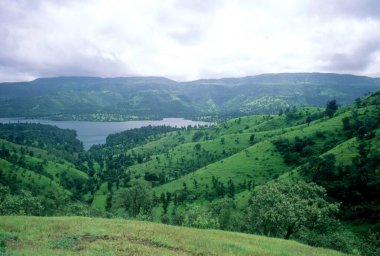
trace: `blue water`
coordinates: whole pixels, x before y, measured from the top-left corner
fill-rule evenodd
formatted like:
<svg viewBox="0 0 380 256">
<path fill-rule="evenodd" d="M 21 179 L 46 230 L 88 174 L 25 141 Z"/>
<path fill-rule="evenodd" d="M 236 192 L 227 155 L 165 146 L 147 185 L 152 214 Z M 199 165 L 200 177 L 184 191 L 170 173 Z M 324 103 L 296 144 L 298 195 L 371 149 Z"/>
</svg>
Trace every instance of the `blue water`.
<svg viewBox="0 0 380 256">
<path fill-rule="evenodd" d="M 165 125 L 175 127 L 186 127 L 189 125 L 193 126 L 200 125 L 206 125 L 211 124 L 206 122 L 196 121 L 187 120 L 182 118 L 165 118 L 162 120 L 150 120 L 136 121 L 114 122 L 102 122 L 80 121 L 55 121 L 40 119 L 7 118 L 0 118 L 0 123 L 14 123 L 21 122 L 38 123 L 45 124 L 54 125 L 60 128 L 67 129 L 72 129 L 77 131 L 77 135 L 78 139 L 82 141 L 85 149 L 89 149 L 92 145 L 97 144 L 105 144 L 107 135 L 130 129 L 137 128 L 150 125 L 155 126 Z"/>
</svg>

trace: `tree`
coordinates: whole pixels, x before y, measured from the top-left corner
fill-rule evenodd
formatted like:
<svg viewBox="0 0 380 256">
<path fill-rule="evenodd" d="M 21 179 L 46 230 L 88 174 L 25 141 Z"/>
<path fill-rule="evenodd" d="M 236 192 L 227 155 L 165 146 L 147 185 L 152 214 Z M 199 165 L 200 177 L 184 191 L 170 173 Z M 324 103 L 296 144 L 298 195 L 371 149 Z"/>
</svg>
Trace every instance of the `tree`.
<svg viewBox="0 0 380 256">
<path fill-rule="evenodd" d="M 146 181 L 137 180 L 133 182 L 131 187 L 126 189 L 122 191 L 122 195 L 123 201 L 122 203 L 124 207 L 128 212 L 131 216 L 135 216 L 139 214 L 149 214 L 151 210 L 152 206 L 152 191 L 151 187 Z"/>
<path fill-rule="evenodd" d="M 230 178 L 227 185 L 228 186 L 227 189 L 227 193 L 228 197 L 233 198 L 234 198 L 235 194 L 235 186 L 231 178 Z"/>
<path fill-rule="evenodd" d="M 350 124 L 350 120 L 349 117 L 345 117 L 342 119 L 343 125 L 343 130 L 346 131 L 350 130 L 351 128 Z"/>
<path fill-rule="evenodd" d="M 337 110 L 338 109 L 338 105 L 336 104 L 336 100 L 332 100 L 332 101 L 327 102 L 326 106 L 325 113 L 329 118 L 331 118 Z"/>
<path fill-rule="evenodd" d="M 112 199 L 113 195 L 112 192 L 110 193 L 108 193 L 106 199 L 106 204 L 105 208 L 108 212 L 111 208 L 112 206 Z"/>
<path fill-rule="evenodd" d="M 251 145 L 252 144 L 253 144 L 255 140 L 255 134 L 251 134 L 250 137 L 249 141 Z"/>
<path fill-rule="evenodd" d="M 217 218 L 221 229 L 225 230 L 229 230 L 240 231 L 241 225 L 242 224 L 241 215 L 238 213 L 237 208 L 236 201 L 230 198 L 224 198 L 215 200 L 210 203 L 209 208 L 212 214 L 212 216 Z"/>
<path fill-rule="evenodd" d="M 170 192 L 166 192 L 166 196 L 165 197 L 165 193 L 161 193 L 160 199 L 162 203 L 163 211 L 164 209 L 164 214 L 168 213 L 167 212 L 167 209 L 170 203 L 171 199 L 171 194 Z"/>
<path fill-rule="evenodd" d="M 306 122 L 309 127 L 310 123 L 314 120 L 313 119 L 311 115 L 307 115 Z"/>
<path fill-rule="evenodd" d="M 336 175 L 335 172 L 335 167 L 336 159 L 334 154 L 326 154 L 321 157 L 313 157 L 309 159 L 308 163 L 301 167 L 301 174 L 305 177 L 307 181 L 310 181 L 327 188 L 331 185 L 327 184 L 334 180 Z"/>
<path fill-rule="evenodd" d="M 326 201 L 326 192 L 324 188 L 311 183 L 307 183 L 302 181 L 297 182 L 281 181 L 276 183 L 272 183 L 264 186 L 253 195 L 247 210 L 247 227 L 250 232 L 289 239 L 293 235 L 300 231 L 305 229 L 317 232 L 324 232 L 330 228 L 333 228 L 336 221 L 334 217 L 339 211 L 339 205 L 335 203 L 330 203 Z"/>
</svg>

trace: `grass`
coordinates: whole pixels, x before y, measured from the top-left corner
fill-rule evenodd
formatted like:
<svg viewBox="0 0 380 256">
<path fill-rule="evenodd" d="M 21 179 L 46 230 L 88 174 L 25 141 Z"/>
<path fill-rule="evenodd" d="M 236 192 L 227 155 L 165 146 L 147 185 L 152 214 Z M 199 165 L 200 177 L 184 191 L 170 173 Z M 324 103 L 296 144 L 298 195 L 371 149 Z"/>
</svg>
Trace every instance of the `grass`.
<svg viewBox="0 0 380 256">
<path fill-rule="evenodd" d="M 36 255 L 40 256 L 49 255 L 279 255 L 283 256 L 316 255 L 321 256 L 346 255 L 336 251 L 304 245 L 297 242 L 239 233 L 213 230 L 203 230 L 152 223 L 117 219 L 107 219 L 76 217 L 38 217 L 0 216 L 0 237 L 4 238 L 5 250 L 12 255 Z"/>
<path fill-rule="evenodd" d="M 7 177 L 13 175 L 16 177 L 17 183 L 19 186 L 27 188 L 33 188 L 34 191 L 38 191 L 39 195 L 44 195 L 48 198 L 66 198 L 70 196 L 71 192 L 65 189 L 56 182 L 46 177 L 26 169 L 19 167 L 15 168 L 17 172 L 14 171 L 15 169 L 12 164 L 5 160 L 0 159 L 0 168 L 3 172 L 4 177 Z"/>
<path fill-rule="evenodd" d="M 263 184 L 269 180 L 273 179 L 272 175 L 279 175 L 283 173 L 281 172 L 289 169 L 283 162 L 282 158 L 278 153 L 274 151 L 274 147 L 269 141 L 263 141 L 265 142 L 258 143 L 244 151 L 200 169 L 190 174 L 184 176 L 176 180 L 158 187 L 154 188 L 158 194 L 164 191 L 169 191 L 173 192 L 182 189 L 183 182 L 187 182 L 189 189 L 193 189 L 192 179 L 196 179 L 200 187 L 207 185 L 211 186 L 212 176 L 218 177 L 222 182 L 227 183 L 230 178 L 232 178 L 236 184 L 241 183 L 245 181 L 254 180 L 255 184 Z M 271 157 L 271 161 L 267 161 L 267 152 Z"/>
<path fill-rule="evenodd" d="M 92 203 L 92 207 L 93 207 L 100 210 L 105 210 L 107 194 L 108 193 L 107 184 L 108 183 L 104 182 L 97 191 L 94 195 L 94 199 Z"/>
<path fill-rule="evenodd" d="M 233 130 L 238 131 L 239 129 L 233 128 L 235 125 L 244 127 L 251 123 L 249 130 L 261 130 L 255 134 L 259 142 L 252 146 L 246 145 L 237 153 L 223 159 L 207 165 L 189 174 L 183 176 L 171 182 L 154 188 L 157 194 L 166 191 L 174 192 L 180 190 L 185 181 L 191 190 L 192 188 L 192 182 L 195 178 L 202 190 L 205 185 L 211 186 L 211 180 L 212 176 L 218 177 L 220 181 L 225 183 L 231 178 L 237 184 L 242 183 L 246 181 L 253 180 L 255 185 L 263 184 L 292 169 L 285 164 L 282 157 L 276 150 L 271 141 L 279 138 L 286 138 L 293 141 L 296 136 L 313 138 L 316 143 L 315 147 L 324 149 L 325 138 L 319 139 L 315 137 L 316 132 L 329 132 L 327 139 L 332 137 L 336 138 L 340 138 L 335 130 L 340 131 L 342 126 L 342 119 L 345 115 L 341 115 L 334 118 L 328 119 L 321 122 L 314 122 L 310 125 L 304 124 L 289 127 L 279 130 L 277 125 L 278 121 L 284 125 L 283 117 L 274 116 L 270 117 L 260 116 L 248 117 L 237 119 L 233 119 L 227 122 L 225 132 Z M 249 135 L 248 131 L 240 134 L 228 136 L 246 136 L 243 141 L 248 141 Z M 263 131 L 264 126 L 269 130 Z M 259 128 L 256 127 L 263 126 Z"/>
<path fill-rule="evenodd" d="M 262 183 L 279 175 L 288 168 L 284 165 L 272 146 L 266 142 L 260 143 L 252 147 L 249 140 L 251 135 L 255 134 L 255 141 L 264 140 L 273 136 L 281 134 L 281 130 L 276 130 L 280 127 L 287 127 L 292 125 L 292 123 L 286 123 L 285 117 L 276 115 L 259 115 L 238 118 L 229 120 L 222 124 L 212 128 L 205 130 L 209 139 L 202 138 L 197 142 L 190 142 L 194 132 L 190 131 L 181 132 L 180 136 L 175 132 L 169 134 L 158 140 L 132 150 L 135 152 L 143 153 L 144 151 L 153 153 L 151 160 L 143 163 L 132 166 L 128 169 L 133 173 L 141 175 L 147 172 L 159 173 L 165 170 L 179 170 L 177 173 L 182 177 L 157 189 L 159 191 L 166 190 L 166 187 L 170 187 L 169 191 L 174 191 L 182 188 L 183 181 L 189 181 L 191 184 L 194 178 L 202 185 L 210 185 L 212 176 L 219 177 L 221 181 L 227 182 L 230 177 L 237 183 L 241 183 L 250 180 L 254 180 L 258 183 Z M 187 175 L 181 170 L 190 166 L 192 166 L 194 172 Z M 273 164 L 264 165 L 264 160 L 270 158 Z M 196 143 L 200 145 L 201 150 L 195 150 Z M 178 137 L 183 137 L 182 144 Z"/>
<path fill-rule="evenodd" d="M 225 139 L 225 145 L 220 144 L 220 138 L 240 137 L 242 146 L 239 152 L 208 164 L 204 162 L 204 166 L 165 184 L 154 187 L 153 189 L 158 197 L 161 193 L 168 192 L 174 193 L 182 190 L 185 183 L 189 192 L 200 197 L 193 202 L 201 204 L 205 198 L 201 197 L 212 190 L 212 176 L 216 177 L 225 184 L 232 178 L 237 192 L 235 198 L 239 209 L 245 209 L 251 193 L 242 186 L 251 180 L 255 186 L 259 186 L 277 178 L 285 179 L 294 178 L 299 179 L 298 167 L 285 165 L 283 158 L 276 149 L 271 141 L 281 138 L 294 141 L 297 136 L 301 138 L 311 138 L 315 144 L 311 147 L 321 154 L 333 153 L 337 158 L 337 163 L 349 164 L 357 154 L 357 138 L 347 139 L 342 130 L 342 118 L 352 115 L 351 111 L 346 111 L 332 118 L 324 118 L 314 121 L 309 124 L 298 124 L 294 126 L 286 125 L 283 116 L 251 116 L 228 120 L 223 124 L 219 125 L 220 130 L 215 135 L 215 139 L 206 141 L 200 143 L 202 147 L 210 151 L 220 153 L 217 148 L 236 146 L 233 138 L 232 140 Z M 193 155 L 191 151 L 195 146 L 188 147 L 193 143 L 184 143 L 168 153 L 173 159 L 177 159 L 178 155 L 182 154 L 189 158 L 203 159 Z M 133 166 L 130 170 L 155 170 L 158 166 L 151 165 L 147 162 L 140 165 Z M 358 110 L 359 116 L 364 116 L 366 112 L 376 111 L 372 105 Z M 246 144 L 251 133 L 255 134 L 255 139 L 257 143 L 252 146 Z M 379 136 L 375 136 L 371 144 L 374 151 L 379 145 Z M 168 166 L 174 165 L 166 162 L 164 158 L 161 162 Z M 284 128 L 278 129 L 280 123 Z M 198 182 L 195 188 L 194 179 Z M 180 150 L 186 147 L 188 151 Z M 319 132 L 322 136 L 317 136 Z M 292 173 L 288 172 L 294 169 Z"/>
<path fill-rule="evenodd" d="M 22 189 L 32 191 L 36 194 L 45 196 L 46 198 L 67 199 L 72 195 L 72 187 L 64 184 L 61 180 L 62 174 L 65 174 L 66 179 L 68 182 L 75 182 L 85 184 L 88 179 L 88 175 L 85 173 L 75 168 L 75 166 L 62 158 L 52 155 L 48 151 L 33 147 L 20 145 L 0 139 L 0 147 L 7 149 L 11 152 L 12 158 L 17 160 L 10 161 L 9 159 L 4 159 L 0 158 L 0 168 L 4 179 L 9 180 L 16 186 L 16 185 Z M 37 169 L 32 167 L 38 165 L 43 165 L 43 170 L 35 170 Z M 17 159 L 22 157 L 23 161 L 18 161 Z"/>
<path fill-rule="evenodd" d="M 51 154 L 45 150 L 33 147 L 20 145 L 1 139 L 0 140 L 0 147 L 4 147 L 14 154 L 19 157 L 23 157 L 25 163 L 32 166 L 38 164 L 42 164 L 44 167 L 45 176 L 54 182 L 59 183 L 60 179 L 59 177 L 61 173 L 66 172 L 67 176 L 71 179 L 77 179 L 84 183 L 89 179 L 87 174 L 75 168 L 75 166 L 62 158 L 60 158 Z M 25 153 L 21 153 L 20 150 L 22 148 L 33 154 Z M 34 172 L 33 170 L 29 170 L 27 171 Z M 18 164 L 13 164 L 16 166 Z M 26 169 L 25 167 L 21 169 Z"/>
</svg>

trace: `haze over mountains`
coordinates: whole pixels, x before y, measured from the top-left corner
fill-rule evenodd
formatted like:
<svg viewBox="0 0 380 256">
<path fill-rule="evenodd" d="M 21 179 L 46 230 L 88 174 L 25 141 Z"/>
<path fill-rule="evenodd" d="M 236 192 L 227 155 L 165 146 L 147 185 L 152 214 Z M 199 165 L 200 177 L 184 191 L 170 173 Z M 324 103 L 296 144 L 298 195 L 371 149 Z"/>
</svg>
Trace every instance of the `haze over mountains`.
<svg viewBox="0 0 380 256">
<path fill-rule="evenodd" d="M 88 77 L 66 77 L 40 78 L 30 82 L 0 83 L 0 117 L 45 117 L 53 119 L 80 120 L 96 120 L 98 114 L 112 114 L 123 120 L 134 119 L 148 119 L 168 117 L 185 117 L 192 118 L 202 116 L 237 116 L 249 114 L 272 114 L 292 106 L 324 106 L 328 100 L 336 99 L 338 103 L 343 105 L 351 103 L 357 98 L 366 94 L 380 89 L 380 78 L 328 73 L 282 73 L 278 74 L 266 74 L 237 78 L 206 79 L 184 82 L 178 82 L 162 77 L 124 77 L 110 78 Z"/>
</svg>

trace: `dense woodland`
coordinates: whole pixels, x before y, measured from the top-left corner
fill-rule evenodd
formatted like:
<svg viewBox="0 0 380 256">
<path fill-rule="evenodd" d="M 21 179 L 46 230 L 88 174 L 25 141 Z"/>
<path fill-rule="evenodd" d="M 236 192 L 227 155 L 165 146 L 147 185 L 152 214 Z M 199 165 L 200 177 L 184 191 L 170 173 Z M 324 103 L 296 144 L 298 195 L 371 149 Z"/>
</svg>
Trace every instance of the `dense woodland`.
<svg viewBox="0 0 380 256">
<path fill-rule="evenodd" d="M 288 107 L 280 109 L 277 114 L 254 115 L 228 119 L 210 127 L 173 128 L 164 126 L 134 129 L 109 136 L 105 144 L 94 146 L 88 151 L 84 150 L 74 131 L 41 124 L 0 124 L 0 215 L 70 215 L 129 218 L 197 228 L 230 230 L 295 240 L 315 246 L 332 248 L 345 252 L 366 255 L 379 255 L 380 241 L 380 92 L 376 92 L 347 106 L 339 106 L 335 100 L 329 100 L 324 108 L 310 107 Z"/>
</svg>

